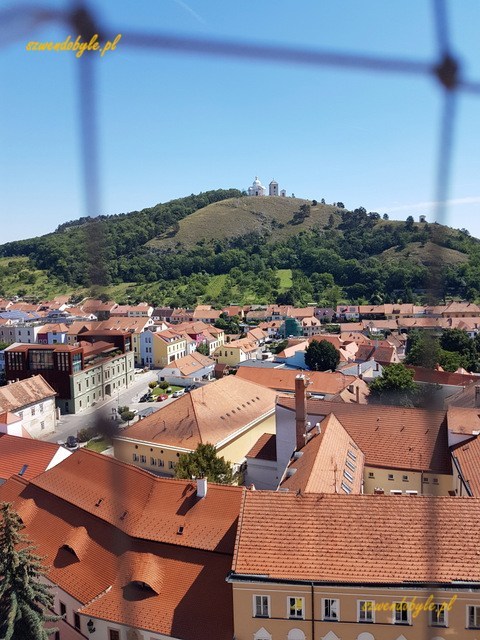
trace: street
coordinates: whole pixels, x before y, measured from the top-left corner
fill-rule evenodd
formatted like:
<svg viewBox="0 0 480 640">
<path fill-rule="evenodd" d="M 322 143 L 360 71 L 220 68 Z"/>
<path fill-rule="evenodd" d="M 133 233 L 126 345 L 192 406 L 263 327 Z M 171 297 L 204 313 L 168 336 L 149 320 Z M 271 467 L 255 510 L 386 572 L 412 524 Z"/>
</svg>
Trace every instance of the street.
<svg viewBox="0 0 480 640">
<path fill-rule="evenodd" d="M 115 396 L 111 397 L 95 407 L 90 408 L 79 414 L 69 414 L 61 415 L 59 422 L 58 420 L 55 433 L 47 435 L 44 439 L 51 442 L 65 441 L 69 435 L 76 436 L 81 429 L 89 427 L 94 427 L 99 417 L 109 420 L 116 415 L 116 410 L 118 406 L 127 406 L 132 410 L 139 410 L 149 407 L 158 407 L 161 403 L 138 402 L 139 398 L 148 391 L 148 383 L 157 380 L 157 373 L 154 371 L 149 371 L 136 374 L 134 383 L 129 388 Z M 162 406 L 174 400 L 170 399 L 162 403 Z"/>
</svg>

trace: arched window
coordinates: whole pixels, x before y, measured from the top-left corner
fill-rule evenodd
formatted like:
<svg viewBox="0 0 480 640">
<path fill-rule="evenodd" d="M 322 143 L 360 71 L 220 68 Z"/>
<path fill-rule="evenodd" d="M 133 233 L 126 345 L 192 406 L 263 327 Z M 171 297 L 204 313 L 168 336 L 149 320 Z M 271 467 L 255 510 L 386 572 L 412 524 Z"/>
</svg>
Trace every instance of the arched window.
<svg viewBox="0 0 480 640">
<path fill-rule="evenodd" d="M 363 632 L 358 635 L 357 640 L 375 640 L 374 636 L 371 633 L 367 632 Z"/>
<path fill-rule="evenodd" d="M 305 634 L 300 629 L 294 628 L 289 631 L 287 638 L 287 640 L 305 640 Z"/>
</svg>

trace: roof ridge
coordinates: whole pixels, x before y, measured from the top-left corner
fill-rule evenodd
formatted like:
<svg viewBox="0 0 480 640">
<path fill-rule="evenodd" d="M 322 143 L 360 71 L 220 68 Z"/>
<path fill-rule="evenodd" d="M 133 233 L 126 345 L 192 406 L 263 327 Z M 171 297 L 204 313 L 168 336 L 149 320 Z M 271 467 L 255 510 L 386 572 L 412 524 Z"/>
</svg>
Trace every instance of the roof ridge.
<svg viewBox="0 0 480 640">
<path fill-rule="evenodd" d="M 234 571 L 236 566 L 238 552 L 239 548 L 242 529 L 244 512 L 246 503 L 247 489 L 248 488 L 244 487 L 239 513 L 238 521 L 237 526 L 237 530 L 233 552 L 232 563 L 232 571 Z"/>
</svg>

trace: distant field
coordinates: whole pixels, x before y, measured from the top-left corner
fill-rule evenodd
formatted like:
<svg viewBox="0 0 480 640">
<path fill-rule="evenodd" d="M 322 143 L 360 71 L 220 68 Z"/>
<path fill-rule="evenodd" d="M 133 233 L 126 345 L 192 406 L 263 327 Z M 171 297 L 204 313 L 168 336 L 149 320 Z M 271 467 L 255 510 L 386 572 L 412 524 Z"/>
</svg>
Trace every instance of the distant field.
<svg viewBox="0 0 480 640">
<path fill-rule="evenodd" d="M 292 285 L 292 269 L 277 269 L 277 275 L 280 279 L 280 291 L 282 292 L 288 290 Z"/>
</svg>

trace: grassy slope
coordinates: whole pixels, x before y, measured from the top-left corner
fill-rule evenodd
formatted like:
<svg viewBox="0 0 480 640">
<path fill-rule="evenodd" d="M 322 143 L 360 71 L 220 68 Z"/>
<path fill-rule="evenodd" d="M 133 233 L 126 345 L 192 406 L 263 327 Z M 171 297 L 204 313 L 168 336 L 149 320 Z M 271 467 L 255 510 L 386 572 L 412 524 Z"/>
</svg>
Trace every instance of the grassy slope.
<svg viewBox="0 0 480 640">
<path fill-rule="evenodd" d="M 184 248 L 190 249 L 203 240 L 221 240 L 234 238 L 253 232 L 271 232 L 270 240 L 274 241 L 298 234 L 299 231 L 318 226 L 323 227 L 327 224 L 329 216 L 333 213 L 338 224 L 340 218 L 335 207 L 324 205 L 311 206 L 311 214 L 301 226 L 288 224 L 302 204 L 310 204 L 310 201 L 296 198 L 274 197 L 247 197 L 245 198 L 234 198 L 215 203 L 197 211 L 180 221 L 179 232 L 172 237 L 168 237 L 168 232 L 148 242 L 147 246 L 164 249 Z"/>
<path fill-rule="evenodd" d="M 456 264 L 463 263 L 468 261 L 468 256 L 456 250 L 440 246 L 431 242 L 427 242 L 423 247 L 419 242 L 414 242 L 405 247 L 404 249 L 399 251 L 392 247 L 384 252 L 378 257 L 386 262 L 405 260 L 412 261 L 416 264 L 420 264 L 429 267 L 441 264 Z"/>
</svg>

